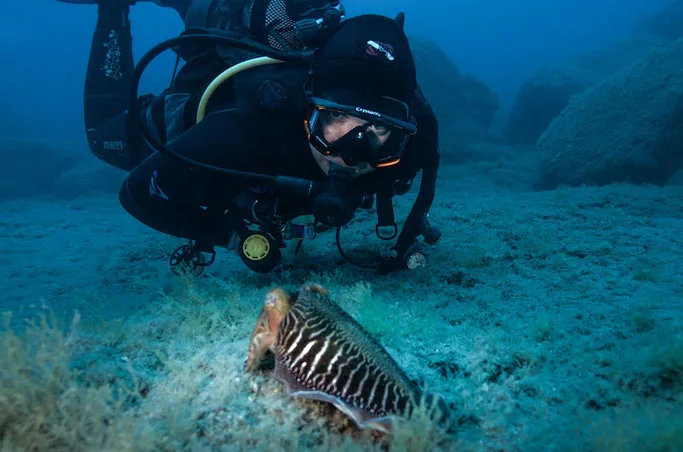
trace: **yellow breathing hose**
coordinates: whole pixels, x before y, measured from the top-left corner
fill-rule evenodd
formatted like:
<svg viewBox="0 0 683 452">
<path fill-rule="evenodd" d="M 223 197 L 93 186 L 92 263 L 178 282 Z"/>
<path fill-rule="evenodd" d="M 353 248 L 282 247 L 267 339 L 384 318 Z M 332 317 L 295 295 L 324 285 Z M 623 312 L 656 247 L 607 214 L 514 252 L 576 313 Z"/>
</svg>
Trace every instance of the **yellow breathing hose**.
<svg viewBox="0 0 683 452">
<path fill-rule="evenodd" d="M 220 74 L 208 85 L 201 98 L 198 106 L 196 118 L 196 123 L 198 123 L 204 119 L 208 103 L 210 99 L 219 86 L 232 77 L 241 72 L 250 69 L 270 64 L 282 63 L 285 61 L 267 57 L 257 57 L 237 64 L 227 69 Z"/>
</svg>

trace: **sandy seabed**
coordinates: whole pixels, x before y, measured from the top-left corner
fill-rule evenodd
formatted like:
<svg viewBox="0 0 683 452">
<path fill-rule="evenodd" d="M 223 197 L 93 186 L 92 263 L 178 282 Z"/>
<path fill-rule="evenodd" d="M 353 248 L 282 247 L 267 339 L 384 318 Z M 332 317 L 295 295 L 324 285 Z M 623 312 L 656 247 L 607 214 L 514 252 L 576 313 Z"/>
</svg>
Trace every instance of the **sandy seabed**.
<svg viewBox="0 0 683 452">
<path fill-rule="evenodd" d="M 185 242 L 151 231 L 125 214 L 114 195 L 60 201 L 49 198 L 3 202 L 0 223 L 0 309 L 6 317 L 0 348 L 0 442 L 3 450 L 374 450 L 642 450 L 671 451 L 683 449 L 683 187 L 654 187 L 625 184 L 534 192 L 519 187 L 514 172 L 503 176 L 499 165 L 487 164 L 474 168 L 443 166 L 431 221 L 443 231 L 442 242 L 429 250 L 430 265 L 426 269 L 381 276 L 345 264 L 336 252 L 333 234 L 321 235 L 294 257 L 292 245 L 284 250 L 284 266 L 268 276 L 249 272 L 235 254 L 219 248 L 216 262 L 197 279 L 176 277 L 169 271 L 168 254 Z M 455 422 L 447 432 L 425 423 L 408 423 L 391 438 L 355 429 L 341 414 L 322 404 L 289 399 L 267 372 L 248 375 L 242 371 L 249 337 L 266 291 L 277 284 L 293 288 L 308 280 L 318 282 L 383 345 L 413 379 L 443 394 L 453 409 Z M 374 215 L 363 212 L 341 235 L 350 253 L 377 252 L 383 244 L 373 236 Z M 397 218 L 404 218 L 415 193 L 397 201 Z"/>
</svg>

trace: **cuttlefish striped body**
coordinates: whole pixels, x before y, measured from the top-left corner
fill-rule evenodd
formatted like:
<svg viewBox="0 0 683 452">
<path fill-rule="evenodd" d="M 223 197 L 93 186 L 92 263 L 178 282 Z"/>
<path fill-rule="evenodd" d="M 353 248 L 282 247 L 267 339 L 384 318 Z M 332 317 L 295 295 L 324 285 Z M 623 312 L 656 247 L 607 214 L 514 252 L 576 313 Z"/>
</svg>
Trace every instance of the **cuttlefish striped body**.
<svg viewBox="0 0 683 452">
<path fill-rule="evenodd" d="M 319 400 L 331 403 L 348 416 L 361 428 L 371 428 L 390 433 L 393 418 L 410 414 L 423 395 L 385 350 L 350 316 L 328 298 L 328 291 L 319 285 L 307 284 L 297 294 L 291 295 L 281 288 L 271 290 L 266 296 L 265 302 L 250 342 L 246 370 L 251 370 L 257 367 L 269 349 L 275 356 L 275 377 L 284 383 L 290 396 Z M 436 402 L 436 414 L 442 421 L 448 417 L 448 408 L 442 396 L 424 395 L 427 405 Z"/>
</svg>

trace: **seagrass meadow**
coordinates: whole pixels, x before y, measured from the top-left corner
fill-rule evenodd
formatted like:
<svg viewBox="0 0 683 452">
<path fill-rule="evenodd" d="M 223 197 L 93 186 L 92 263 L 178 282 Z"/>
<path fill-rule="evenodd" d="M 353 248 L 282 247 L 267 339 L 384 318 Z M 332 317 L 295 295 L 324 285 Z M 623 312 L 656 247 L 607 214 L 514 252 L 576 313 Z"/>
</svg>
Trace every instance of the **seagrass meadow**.
<svg viewBox="0 0 683 452">
<path fill-rule="evenodd" d="M 215 263 L 198 278 L 174 276 L 168 269 L 168 254 L 183 241 L 155 233 L 123 214 L 115 196 L 84 197 L 66 201 L 46 198 L 3 202 L 0 224 L 0 262 L 3 326 L 0 344 L 0 443 L 3 451 L 70 450 L 332 450 L 671 451 L 683 449 L 683 237 L 683 186 L 658 187 L 623 184 L 533 192 L 523 182 L 525 170 L 490 161 L 466 167 L 443 165 L 431 221 L 444 232 L 441 242 L 429 250 L 429 267 L 382 276 L 346 264 L 335 251 L 333 234 L 319 236 L 294 257 L 293 246 L 285 248 L 283 266 L 267 276 L 249 272 L 236 255 L 220 249 Z M 263 371 L 244 373 L 248 341 L 267 290 L 279 286 L 294 289 L 306 282 L 317 282 L 329 290 L 330 298 L 363 326 L 415 382 L 443 395 L 453 411 L 453 424 L 445 429 L 433 425 L 422 411 L 400 423 L 392 436 L 360 429 L 327 403 L 287 398 L 282 384 Z M 341 232 L 349 254 L 360 256 L 379 252 L 384 244 L 373 237 L 374 215 L 367 211 Z M 397 200 L 397 218 L 404 218 L 413 193 Z"/>
</svg>

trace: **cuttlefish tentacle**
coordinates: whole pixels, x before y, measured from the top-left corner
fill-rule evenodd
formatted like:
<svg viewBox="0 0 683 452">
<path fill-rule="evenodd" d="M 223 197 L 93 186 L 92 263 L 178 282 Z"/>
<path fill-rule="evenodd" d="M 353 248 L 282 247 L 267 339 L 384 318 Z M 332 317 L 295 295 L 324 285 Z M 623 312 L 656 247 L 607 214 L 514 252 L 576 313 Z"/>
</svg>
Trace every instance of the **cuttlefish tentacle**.
<svg viewBox="0 0 683 452">
<path fill-rule="evenodd" d="M 257 322 L 250 339 L 249 344 L 248 356 L 245 365 L 245 370 L 250 371 L 258 368 L 266 353 L 274 350 L 279 325 L 283 317 L 288 314 L 291 309 L 292 301 L 292 296 L 283 289 L 277 288 L 268 292 L 264 300 L 264 305 L 258 317 Z"/>
</svg>

